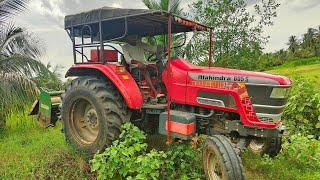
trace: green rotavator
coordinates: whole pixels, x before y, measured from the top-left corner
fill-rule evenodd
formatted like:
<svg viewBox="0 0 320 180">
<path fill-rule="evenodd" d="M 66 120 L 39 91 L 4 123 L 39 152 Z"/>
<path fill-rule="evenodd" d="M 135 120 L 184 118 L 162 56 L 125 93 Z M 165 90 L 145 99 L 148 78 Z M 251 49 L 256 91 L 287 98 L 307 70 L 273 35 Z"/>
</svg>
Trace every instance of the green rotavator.
<svg viewBox="0 0 320 180">
<path fill-rule="evenodd" d="M 59 119 L 60 113 L 59 107 L 61 103 L 61 99 L 60 97 L 63 92 L 64 91 L 57 91 L 49 92 L 41 89 L 39 99 L 35 101 L 29 114 L 30 115 L 35 115 L 41 124 L 45 127 L 54 126 L 54 125 L 57 121 Z"/>
</svg>

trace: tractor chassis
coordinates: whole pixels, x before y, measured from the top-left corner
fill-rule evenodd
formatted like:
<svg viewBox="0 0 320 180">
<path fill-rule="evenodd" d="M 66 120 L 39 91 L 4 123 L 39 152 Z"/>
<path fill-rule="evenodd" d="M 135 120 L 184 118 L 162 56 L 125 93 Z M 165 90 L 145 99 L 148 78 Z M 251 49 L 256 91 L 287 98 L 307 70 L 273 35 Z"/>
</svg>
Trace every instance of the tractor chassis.
<svg viewBox="0 0 320 180">
<path fill-rule="evenodd" d="M 281 138 L 285 130 L 285 126 L 281 125 L 278 128 L 272 129 L 261 128 L 257 127 L 255 128 L 243 126 L 241 120 L 233 120 L 221 119 L 217 119 L 212 117 L 212 119 L 209 125 L 211 127 L 206 127 L 207 129 L 207 135 L 217 135 L 217 134 L 229 136 L 230 135 L 236 133 L 239 137 L 251 139 L 252 138 Z M 142 121 L 144 125 L 150 128 L 151 125 L 146 125 L 149 123 L 155 124 L 153 122 L 149 120 L 149 117 L 153 117 L 153 119 L 158 116 L 162 113 L 166 111 L 166 104 L 161 104 L 153 105 L 147 104 L 142 107 Z M 207 121 L 209 120 L 204 120 L 198 119 L 198 120 L 197 124 L 202 123 L 198 121 Z M 148 131 L 147 127 L 142 129 Z"/>
</svg>

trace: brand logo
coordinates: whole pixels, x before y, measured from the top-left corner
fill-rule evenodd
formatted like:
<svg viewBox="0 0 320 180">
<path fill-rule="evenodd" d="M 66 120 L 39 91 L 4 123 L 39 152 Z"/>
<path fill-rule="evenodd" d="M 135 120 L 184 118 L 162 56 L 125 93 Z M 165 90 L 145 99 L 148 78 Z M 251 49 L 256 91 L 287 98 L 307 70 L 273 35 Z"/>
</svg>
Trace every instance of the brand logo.
<svg viewBox="0 0 320 180">
<path fill-rule="evenodd" d="M 231 78 L 229 77 L 222 76 L 206 75 L 198 75 L 198 79 L 196 80 L 205 80 L 220 81 L 231 81 Z"/>
<path fill-rule="evenodd" d="M 225 75 L 207 74 L 202 74 L 193 73 L 189 75 L 191 76 L 190 77 L 195 80 L 202 81 L 215 81 L 232 82 L 242 82 L 246 83 L 249 82 L 249 77 L 247 76 L 233 76 Z"/>
</svg>

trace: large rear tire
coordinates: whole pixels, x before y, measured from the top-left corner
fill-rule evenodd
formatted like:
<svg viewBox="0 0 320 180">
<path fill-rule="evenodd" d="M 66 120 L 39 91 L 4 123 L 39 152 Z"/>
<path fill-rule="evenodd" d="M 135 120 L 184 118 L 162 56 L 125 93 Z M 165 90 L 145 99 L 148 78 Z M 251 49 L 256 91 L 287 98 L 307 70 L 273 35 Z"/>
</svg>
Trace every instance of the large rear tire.
<svg viewBox="0 0 320 180">
<path fill-rule="evenodd" d="M 219 135 L 215 135 L 207 138 L 204 145 L 202 154 L 203 158 L 204 171 L 208 180 L 216 180 L 220 179 L 225 180 L 244 180 L 245 178 L 241 159 L 236 152 L 229 140 L 224 136 Z"/>
<path fill-rule="evenodd" d="M 62 118 L 64 127 L 64 131 L 67 142 L 73 146 L 77 150 L 92 154 L 104 149 L 106 146 L 110 146 L 112 142 L 118 138 L 120 134 L 122 124 L 126 122 L 130 121 L 130 113 L 122 97 L 118 91 L 113 85 L 112 83 L 95 77 L 81 77 L 74 80 L 66 87 L 66 91 L 62 96 Z"/>
</svg>

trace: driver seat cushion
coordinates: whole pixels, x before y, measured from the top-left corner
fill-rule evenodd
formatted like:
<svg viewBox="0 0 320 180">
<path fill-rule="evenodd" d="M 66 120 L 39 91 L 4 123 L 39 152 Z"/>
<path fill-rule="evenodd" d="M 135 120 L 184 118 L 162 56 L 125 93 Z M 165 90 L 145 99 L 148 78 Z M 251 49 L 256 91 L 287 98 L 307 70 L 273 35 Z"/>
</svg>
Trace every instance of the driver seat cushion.
<svg viewBox="0 0 320 180">
<path fill-rule="evenodd" d="M 118 62 L 118 52 L 115 50 L 104 50 L 104 58 L 106 62 Z M 90 62 L 99 62 L 100 50 L 93 50 L 95 49 L 91 50 L 91 58 Z"/>
</svg>

